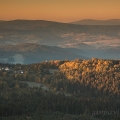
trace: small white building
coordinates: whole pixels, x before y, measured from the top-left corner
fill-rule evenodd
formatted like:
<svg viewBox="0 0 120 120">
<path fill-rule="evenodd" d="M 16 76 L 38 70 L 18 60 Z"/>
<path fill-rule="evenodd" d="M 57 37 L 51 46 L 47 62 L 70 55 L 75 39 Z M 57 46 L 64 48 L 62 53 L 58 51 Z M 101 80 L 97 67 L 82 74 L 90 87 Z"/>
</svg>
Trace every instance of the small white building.
<svg viewBox="0 0 120 120">
<path fill-rule="evenodd" d="M 9 71 L 9 68 L 7 67 L 6 66 L 5 71 Z"/>
<path fill-rule="evenodd" d="M 21 74 L 23 74 L 24 73 L 21 69 Z"/>
</svg>

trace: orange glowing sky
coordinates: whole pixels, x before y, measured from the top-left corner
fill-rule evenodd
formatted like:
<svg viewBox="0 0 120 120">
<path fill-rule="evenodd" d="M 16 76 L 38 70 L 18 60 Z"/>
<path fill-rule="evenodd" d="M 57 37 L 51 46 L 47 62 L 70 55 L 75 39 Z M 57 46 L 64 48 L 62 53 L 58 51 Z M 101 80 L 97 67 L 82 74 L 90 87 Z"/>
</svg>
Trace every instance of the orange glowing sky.
<svg viewBox="0 0 120 120">
<path fill-rule="evenodd" d="M 83 19 L 98 19 L 102 20 L 111 19 L 120 19 L 120 0 L 0 0 L 0 20 L 7 20 L 22 19 L 41 20 L 46 20 L 64 22 L 68 22 L 75 21 Z"/>
</svg>

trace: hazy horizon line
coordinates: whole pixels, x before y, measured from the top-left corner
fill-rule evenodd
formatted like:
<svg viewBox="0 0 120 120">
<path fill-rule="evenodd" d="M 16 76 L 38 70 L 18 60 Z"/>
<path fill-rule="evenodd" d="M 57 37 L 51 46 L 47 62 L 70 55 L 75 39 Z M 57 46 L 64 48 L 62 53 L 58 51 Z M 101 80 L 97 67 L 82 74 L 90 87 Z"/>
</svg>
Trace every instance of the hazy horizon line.
<svg viewBox="0 0 120 120">
<path fill-rule="evenodd" d="M 26 21 L 48 21 L 53 22 L 66 23 L 77 22 L 78 21 L 89 20 L 102 21 L 116 20 L 120 20 L 119 18 L 111 19 L 103 19 L 105 20 L 101 19 L 93 19 L 87 18 L 89 19 L 84 19 L 76 20 L 68 22 L 60 21 L 53 20 L 39 19 L 16 19 L 4 20 L 0 20 L 0 22 L 3 21 L 15 21 L 20 20 L 23 21 L 21 20 Z"/>
</svg>

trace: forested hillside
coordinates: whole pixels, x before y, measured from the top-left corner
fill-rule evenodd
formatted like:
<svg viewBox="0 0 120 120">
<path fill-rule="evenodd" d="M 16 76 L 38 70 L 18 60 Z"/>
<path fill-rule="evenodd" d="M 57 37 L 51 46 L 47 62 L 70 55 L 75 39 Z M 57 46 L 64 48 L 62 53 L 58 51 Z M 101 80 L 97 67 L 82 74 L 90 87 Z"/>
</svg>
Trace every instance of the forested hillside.
<svg viewBox="0 0 120 120">
<path fill-rule="evenodd" d="M 88 119 L 95 120 L 99 119 L 102 120 L 106 120 L 107 117 L 110 120 L 119 120 L 120 116 L 119 117 L 120 99 L 120 60 L 109 60 L 93 58 L 89 60 L 84 60 L 78 59 L 70 61 L 68 60 L 61 61 L 59 60 L 52 60 L 52 61 L 26 65 L 16 64 L 17 65 L 11 64 L 0 64 L 0 92 L 1 90 L 0 99 L 0 116 L 3 120 L 7 117 L 10 119 L 15 118 L 19 116 L 18 120 L 23 119 L 29 118 L 27 119 L 36 119 L 35 115 L 36 116 L 44 120 L 46 115 L 50 117 L 45 119 L 52 119 L 56 117 L 57 120 L 69 119 L 70 120 L 81 120 L 79 119 L 88 120 Z M 41 83 L 42 85 L 41 87 L 31 87 L 24 81 L 31 82 Z M 43 85 L 49 88 L 48 90 L 41 89 Z"/>
</svg>

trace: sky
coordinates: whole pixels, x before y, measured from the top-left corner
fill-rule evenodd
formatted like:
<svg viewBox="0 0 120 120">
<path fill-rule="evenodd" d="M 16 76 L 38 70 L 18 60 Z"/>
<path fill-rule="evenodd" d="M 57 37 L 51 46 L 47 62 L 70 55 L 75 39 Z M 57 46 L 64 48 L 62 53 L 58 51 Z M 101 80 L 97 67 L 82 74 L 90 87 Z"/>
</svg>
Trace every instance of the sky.
<svg viewBox="0 0 120 120">
<path fill-rule="evenodd" d="M 120 0 L 0 0 L 0 20 L 11 20 L 20 19 L 39 20 L 45 20 L 61 22 L 69 22 L 76 21 L 84 19 L 92 19 L 101 20 L 116 19 L 120 19 Z"/>
</svg>

